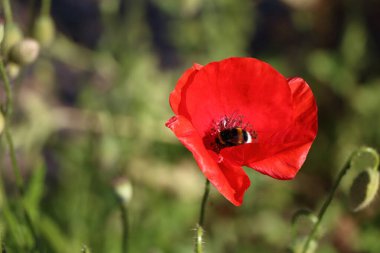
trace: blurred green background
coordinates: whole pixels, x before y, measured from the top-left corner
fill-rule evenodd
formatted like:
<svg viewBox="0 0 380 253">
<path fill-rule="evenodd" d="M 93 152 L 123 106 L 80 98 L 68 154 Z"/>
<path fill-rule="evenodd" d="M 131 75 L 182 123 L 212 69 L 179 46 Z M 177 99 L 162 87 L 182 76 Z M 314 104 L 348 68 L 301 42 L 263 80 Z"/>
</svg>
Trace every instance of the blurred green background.
<svg viewBox="0 0 380 253">
<path fill-rule="evenodd" d="M 204 185 L 204 179 L 191 155 L 164 125 L 172 114 L 168 102 L 168 97 L 181 73 L 195 62 L 202 64 L 233 56 L 252 56 L 269 63 L 286 76 L 301 76 L 309 83 L 316 97 L 319 108 L 319 133 L 303 168 L 293 181 L 277 181 L 246 168 L 252 182 L 241 207 L 235 207 L 212 188 L 206 216 L 205 252 L 223 253 L 284 252 L 292 240 L 290 221 L 293 213 L 300 208 L 318 209 L 332 185 L 334 178 L 350 154 L 361 145 L 380 147 L 380 2 L 373 0 L 362 1 L 346 0 L 156 0 L 53 0 L 51 12 L 57 29 L 53 44 L 43 49 L 38 60 L 23 70 L 13 82 L 16 102 L 12 128 L 18 158 L 28 189 L 23 200 L 43 241 L 44 252 L 80 252 L 83 244 L 95 252 L 120 252 L 123 233 L 120 205 L 115 189 L 123 183 L 131 184 L 134 193 L 127 204 L 129 223 L 129 253 L 184 253 L 193 251 L 194 232 Z M 345 194 L 354 173 L 343 182 L 324 222 L 325 230 L 317 252 L 336 252 L 355 253 L 380 252 L 380 204 L 378 200 L 364 211 L 353 213 L 348 210 Z M 10 252 L 22 252 L 31 245 L 31 236 L 26 227 L 6 149 L 1 145 L 1 163 L 5 192 L 8 200 L 0 199 L 2 214 L 0 221 L 1 240 Z M 40 1 L 11 0 L 14 18 L 26 35 L 30 34 L 34 17 L 38 16 Z M 3 85 L 0 94 L 3 100 Z"/>
</svg>

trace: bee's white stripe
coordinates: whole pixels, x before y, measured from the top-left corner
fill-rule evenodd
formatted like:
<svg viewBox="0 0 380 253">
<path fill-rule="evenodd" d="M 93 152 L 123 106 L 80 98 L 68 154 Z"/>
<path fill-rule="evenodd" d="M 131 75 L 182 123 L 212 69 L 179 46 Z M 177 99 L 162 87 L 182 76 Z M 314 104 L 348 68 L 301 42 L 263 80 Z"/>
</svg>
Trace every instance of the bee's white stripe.
<svg viewBox="0 0 380 253">
<path fill-rule="evenodd" d="M 247 141 L 244 143 L 252 143 L 252 138 L 251 134 L 247 131 L 246 130 L 247 137 Z"/>
</svg>

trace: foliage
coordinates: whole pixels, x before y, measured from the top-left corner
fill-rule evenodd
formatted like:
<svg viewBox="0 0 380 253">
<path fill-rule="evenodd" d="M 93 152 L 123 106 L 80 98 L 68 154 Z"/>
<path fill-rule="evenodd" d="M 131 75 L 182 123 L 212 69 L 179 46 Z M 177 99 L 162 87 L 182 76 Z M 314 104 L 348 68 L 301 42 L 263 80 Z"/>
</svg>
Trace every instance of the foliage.
<svg viewBox="0 0 380 253">
<path fill-rule="evenodd" d="M 316 97 L 319 108 L 319 133 L 305 164 L 294 181 L 276 181 L 247 169 L 252 182 L 241 208 L 234 207 L 212 189 L 205 219 L 205 252 L 282 252 L 292 242 L 290 219 L 296 210 L 303 207 L 317 210 L 333 184 L 333 179 L 353 151 L 364 144 L 380 148 L 380 88 L 378 20 L 373 13 L 380 5 L 374 1 L 320 1 L 314 5 L 301 5 L 302 1 L 256 1 L 210 0 L 130 1 L 102 0 L 97 7 L 92 1 L 79 1 L 82 5 L 64 5 L 65 1 L 52 1 L 51 11 L 56 27 L 51 44 L 45 43 L 36 62 L 22 68 L 12 83 L 14 99 L 13 113 L 9 125 L 25 189 L 23 195 L 18 191 L 16 179 L 13 173 L 5 133 L 1 134 L 0 240 L 8 252 L 25 252 L 34 247 L 36 252 L 122 252 L 125 222 L 128 222 L 128 252 L 167 253 L 192 252 L 195 226 L 205 181 L 190 154 L 163 125 L 171 115 L 167 96 L 173 88 L 180 73 L 194 62 L 202 64 L 232 56 L 253 56 L 270 63 L 287 76 L 299 75 L 309 82 Z M 378 199 L 364 210 L 354 214 L 350 212 L 342 192 L 347 191 L 357 172 L 348 172 L 326 216 L 318 252 L 379 252 L 379 205 Z M 14 22 L 21 27 L 24 35 L 38 34 L 48 41 L 50 34 L 36 33 L 32 24 L 38 17 L 39 9 L 20 1 L 11 1 Z M 132 183 L 133 195 L 125 204 L 115 189 L 120 181 Z M 81 13 L 79 22 L 67 21 L 71 13 Z M 5 102 L 5 84 L 1 82 L 1 104 Z M 37 235 L 31 233 L 29 217 Z M 36 235 L 41 243 L 32 245 Z M 126 221 L 121 218 L 127 209 Z"/>
</svg>

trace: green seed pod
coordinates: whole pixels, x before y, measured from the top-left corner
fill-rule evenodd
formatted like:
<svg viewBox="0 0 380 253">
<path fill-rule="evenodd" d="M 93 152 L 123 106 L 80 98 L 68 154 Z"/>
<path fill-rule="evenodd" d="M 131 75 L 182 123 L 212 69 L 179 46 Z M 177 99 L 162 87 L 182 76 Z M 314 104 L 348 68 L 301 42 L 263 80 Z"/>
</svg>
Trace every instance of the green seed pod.
<svg viewBox="0 0 380 253">
<path fill-rule="evenodd" d="M 21 68 L 19 64 L 12 62 L 8 62 L 6 66 L 6 70 L 10 78 L 10 79 L 14 79 L 19 75 Z"/>
<path fill-rule="evenodd" d="M 374 199 L 378 190 L 379 186 L 379 171 L 376 169 L 367 168 L 367 169 L 360 173 L 354 180 L 350 188 L 349 201 L 351 209 L 355 212 L 359 211 L 367 207 Z"/>
<path fill-rule="evenodd" d="M 131 183 L 128 179 L 124 178 L 118 178 L 114 183 L 114 188 L 117 195 L 124 204 L 129 204 L 132 198 L 133 192 L 133 188 Z"/>
<path fill-rule="evenodd" d="M 52 42 L 54 38 L 55 32 L 55 28 L 54 23 L 51 17 L 47 15 L 43 15 L 39 17 L 36 19 L 33 30 L 33 37 L 39 42 L 42 47 L 48 47 Z"/>
<path fill-rule="evenodd" d="M 18 64 L 23 65 L 29 64 L 35 61 L 38 56 L 40 48 L 38 43 L 37 41 L 33 39 L 28 38 L 22 40 L 12 47 L 10 53 L 9 60 L 13 62 Z"/>
<path fill-rule="evenodd" d="M 304 246 L 306 242 L 306 237 L 300 237 L 302 238 L 297 238 L 292 244 L 289 249 L 290 252 L 295 253 L 302 253 L 303 251 Z M 306 251 L 306 253 L 315 253 L 318 246 L 318 244 L 316 240 L 311 240 Z"/>
<path fill-rule="evenodd" d="M 81 251 L 81 253 L 91 253 L 90 249 L 85 245 L 83 245 Z"/>
<path fill-rule="evenodd" d="M 9 24 L 6 24 L 4 28 L 4 38 L 2 44 L 2 48 L 4 55 L 7 55 L 10 49 L 16 44 L 20 41 L 22 40 L 23 36 L 21 30 L 18 26 L 17 24 L 13 23 Z"/>
<path fill-rule="evenodd" d="M 352 168 L 356 170 L 366 170 L 364 169 L 370 168 L 377 169 L 379 165 L 379 155 L 376 150 L 370 147 L 360 147 L 355 153 L 351 159 L 350 163 L 351 167 Z"/>
</svg>

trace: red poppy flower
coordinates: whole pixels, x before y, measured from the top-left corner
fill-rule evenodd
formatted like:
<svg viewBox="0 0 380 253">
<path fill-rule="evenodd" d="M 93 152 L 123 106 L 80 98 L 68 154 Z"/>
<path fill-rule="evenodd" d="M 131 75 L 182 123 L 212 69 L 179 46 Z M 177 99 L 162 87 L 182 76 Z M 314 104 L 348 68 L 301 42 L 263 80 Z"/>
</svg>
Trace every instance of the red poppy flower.
<svg viewBox="0 0 380 253">
<path fill-rule="evenodd" d="M 253 58 L 230 58 L 217 62 L 213 62 L 203 66 L 196 64 L 185 72 L 179 80 L 174 90 L 170 95 L 170 104 L 175 116 L 168 120 L 166 126 L 170 128 L 181 142 L 191 151 L 201 170 L 218 191 L 236 206 L 241 205 L 244 193 L 251 183 L 242 166 L 248 166 L 262 173 L 277 179 L 292 179 L 296 174 L 304 162 L 317 132 L 317 106 L 311 90 L 306 82 L 299 77 L 287 79 L 266 63 Z"/>
</svg>

